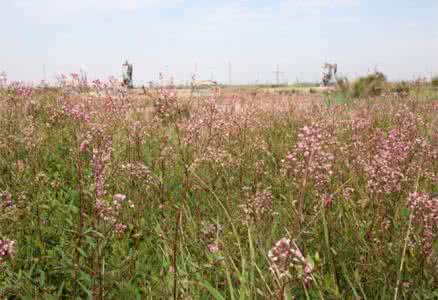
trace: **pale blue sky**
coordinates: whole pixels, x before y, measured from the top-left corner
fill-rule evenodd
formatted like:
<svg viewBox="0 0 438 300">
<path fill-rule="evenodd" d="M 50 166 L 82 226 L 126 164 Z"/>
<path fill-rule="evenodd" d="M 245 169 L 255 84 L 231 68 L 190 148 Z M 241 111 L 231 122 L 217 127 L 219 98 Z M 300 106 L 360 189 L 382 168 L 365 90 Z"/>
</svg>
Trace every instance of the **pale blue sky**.
<svg viewBox="0 0 438 300">
<path fill-rule="evenodd" d="M 428 76 L 438 73 L 438 0 L 367 0 L 242 0 L 238 1 L 161 0 L 0 0 L 0 34 L 2 41 L 0 48 L 0 70 L 5 70 L 11 79 L 36 81 L 43 78 L 43 64 L 48 78 L 54 78 L 55 74 L 77 71 L 82 67 L 86 69 L 90 77 L 106 78 L 110 75 L 120 76 L 122 63 L 127 57 L 134 65 L 134 74 L 136 85 L 157 79 L 160 71 L 172 74 L 178 80 L 189 80 L 196 64 L 198 78 L 228 81 L 228 62 L 232 61 L 232 82 L 237 83 L 275 81 L 273 72 L 278 63 L 287 81 L 314 81 L 319 79 L 323 62 L 337 62 L 341 72 L 351 77 L 364 74 L 376 67 L 387 74 L 391 79 L 411 79 L 416 76 Z"/>
</svg>

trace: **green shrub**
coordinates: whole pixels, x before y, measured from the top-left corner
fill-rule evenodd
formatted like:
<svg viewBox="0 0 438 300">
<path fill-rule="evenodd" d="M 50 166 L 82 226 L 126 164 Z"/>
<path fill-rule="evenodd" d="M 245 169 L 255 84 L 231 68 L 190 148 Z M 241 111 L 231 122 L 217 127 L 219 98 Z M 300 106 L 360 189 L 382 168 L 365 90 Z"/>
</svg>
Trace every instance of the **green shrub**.
<svg viewBox="0 0 438 300">
<path fill-rule="evenodd" d="M 410 91 L 410 86 L 407 82 L 403 81 L 397 83 L 392 86 L 391 91 L 401 97 L 405 97 L 409 95 Z"/>
<path fill-rule="evenodd" d="M 343 77 L 339 78 L 337 78 L 336 85 L 338 91 L 344 94 L 348 93 L 350 90 L 350 84 L 347 78 Z"/>
<path fill-rule="evenodd" d="M 356 98 L 363 97 L 370 97 L 377 96 L 381 95 L 384 89 L 386 82 L 387 82 L 386 77 L 383 73 L 377 72 L 364 77 L 362 77 L 355 81 L 352 86 L 352 96 Z"/>
<path fill-rule="evenodd" d="M 438 87 L 438 76 L 434 77 L 433 77 L 431 82 L 433 87 Z"/>
<path fill-rule="evenodd" d="M 299 92 L 295 89 L 292 89 L 288 90 L 280 90 L 278 93 L 279 95 L 290 96 L 298 93 Z"/>
</svg>

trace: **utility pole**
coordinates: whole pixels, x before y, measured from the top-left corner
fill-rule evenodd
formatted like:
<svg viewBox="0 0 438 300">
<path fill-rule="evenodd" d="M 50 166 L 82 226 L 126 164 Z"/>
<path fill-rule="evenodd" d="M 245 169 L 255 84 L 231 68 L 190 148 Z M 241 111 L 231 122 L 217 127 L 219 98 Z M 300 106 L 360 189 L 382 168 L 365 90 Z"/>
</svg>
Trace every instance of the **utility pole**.
<svg viewBox="0 0 438 300">
<path fill-rule="evenodd" d="M 213 81 L 215 80 L 215 72 L 216 68 L 214 67 L 210 67 L 206 68 L 210 71 L 210 80 Z"/>
<path fill-rule="evenodd" d="M 46 66 L 47 65 L 43 64 L 43 79 L 45 85 L 46 83 Z"/>
<path fill-rule="evenodd" d="M 232 85 L 232 65 L 230 61 L 228 63 L 228 77 L 229 85 Z"/>
<path fill-rule="evenodd" d="M 280 68 L 278 64 L 277 65 L 276 71 L 272 72 L 275 74 L 276 78 L 276 85 L 279 85 L 280 83 L 280 76 L 284 74 L 284 73 L 280 71 Z"/>
</svg>

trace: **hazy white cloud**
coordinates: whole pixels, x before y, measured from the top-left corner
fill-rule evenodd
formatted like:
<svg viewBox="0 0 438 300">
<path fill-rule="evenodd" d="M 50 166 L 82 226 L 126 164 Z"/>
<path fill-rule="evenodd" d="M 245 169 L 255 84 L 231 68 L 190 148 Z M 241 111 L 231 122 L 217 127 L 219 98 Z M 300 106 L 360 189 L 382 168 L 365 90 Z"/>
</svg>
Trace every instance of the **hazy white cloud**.
<svg viewBox="0 0 438 300">
<path fill-rule="evenodd" d="M 54 19 L 58 20 L 66 17 L 70 17 L 80 15 L 89 15 L 107 13 L 118 11 L 131 11 L 146 7 L 170 5 L 183 2 L 185 0 L 18 0 L 13 3 L 15 8 L 24 14 L 35 18 L 42 21 L 49 19 Z"/>
<path fill-rule="evenodd" d="M 315 8 L 325 8 L 329 7 L 348 6 L 355 5 L 359 4 L 359 0 L 287 0 L 285 4 L 292 6 L 304 7 Z"/>
<path fill-rule="evenodd" d="M 331 8 L 347 6 L 354 6 L 359 4 L 359 0 L 286 0 L 273 3 L 268 6 L 254 7 L 250 5 L 250 1 L 245 1 L 241 0 L 230 3 L 224 3 L 212 10 L 206 13 L 204 17 L 197 20 L 219 29 L 223 29 L 228 25 L 233 25 L 243 28 L 254 26 L 271 27 L 281 22 L 289 24 L 300 22 L 313 22 L 313 12 Z M 344 16 L 338 19 L 331 18 L 329 21 L 333 20 L 337 23 L 356 23 L 358 18 L 351 16 Z M 296 16 L 291 19 L 292 15 Z M 234 27 L 232 30 L 235 31 Z"/>
</svg>

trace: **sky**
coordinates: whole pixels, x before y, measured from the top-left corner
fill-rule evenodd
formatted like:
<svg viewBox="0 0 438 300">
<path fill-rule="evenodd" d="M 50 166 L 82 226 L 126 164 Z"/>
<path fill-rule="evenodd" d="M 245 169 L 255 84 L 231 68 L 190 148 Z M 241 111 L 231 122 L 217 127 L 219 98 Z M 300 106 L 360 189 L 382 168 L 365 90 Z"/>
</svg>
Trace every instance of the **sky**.
<svg viewBox="0 0 438 300">
<path fill-rule="evenodd" d="M 280 80 L 290 82 L 319 81 L 321 76 L 321 66 L 326 62 L 338 64 L 339 72 L 352 79 L 376 70 L 384 72 L 390 80 L 407 80 L 422 76 L 438 75 L 438 0 L 233 0 L 69 0 L 0 0 L 0 71 L 6 71 L 9 79 L 38 82 L 43 79 L 52 80 L 58 75 L 84 70 L 91 79 L 105 79 L 111 76 L 121 77 L 122 63 L 127 59 L 134 65 L 134 83 L 139 85 L 158 80 L 160 72 L 178 82 L 189 81 L 195 72 L 197 79 L 211 79 L 226 83 L 260 83 L 275 82 L 277 65 L 281 72 Z"/>
</svg>

